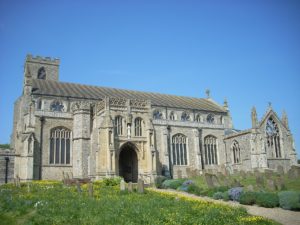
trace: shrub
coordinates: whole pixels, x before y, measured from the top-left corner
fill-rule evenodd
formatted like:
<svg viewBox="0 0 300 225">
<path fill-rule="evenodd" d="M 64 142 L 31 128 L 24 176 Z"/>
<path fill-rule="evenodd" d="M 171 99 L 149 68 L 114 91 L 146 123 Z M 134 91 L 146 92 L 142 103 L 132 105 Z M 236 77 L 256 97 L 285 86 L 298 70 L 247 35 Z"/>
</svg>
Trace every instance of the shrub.
<svg viewBox="0 0 300 225">
<path fill-rule="evenodd" d="M 103 181 L 102 181 L 105 186 L 115 186 L 119 185 L 122 178 L 120 177 L 115 177 L 113 178 L 104 178 Z"/>
<path fill-rule="evenodd" d="M 223 193 L 221 192 L 217 192 L 213 194 L 213 199 L 220 200 L 218 199 L 223 199 Z"/>
<path fill-rule="evenodd" d="M 162 183 L 163 185 L 163 182 L 168 178 L 164 176 L 157 176 L 155 179 L 155 184 L 156 188 L 160 188 L 159 189 L 163 188 Z"/>
<path fill-rule="evenodd" d="M 241 187 L 234 187 L 236 188 L 232 188 L 228 190 L 229 198 L 234 201 L 239 201 L 239 199 L 243 191 L 243 188 Z"/>
<path fill-rule="evenodd" d="M 261 192 L 263 193 L 257 193 L 256 202 L 256 204 L 263 207 L 272 208 L 277 207 L 279 204 L 279 199 L 277 194 L 275 193 L 267 193 Z"/>
<path fill-rule="evenodd" d="M 230 200 L 228 191 L 227 191 L 223 192 L 222 200 L 223 199 L 225 201 L 229 201 Z"/>
<path fill-rule="evenodd" d="M 170 180 L 165 180 L 162 185 L 163 188 L 168 188 L 177 190 L 176 189 L 183 184 L 184 180 L 178 179 L 168 179 Z"/>
<path fill-rule="evenodd" d="M 228 190 L 229 188 L 226 186 L 219 186 L 221 187 L 210 188 L 212 189 L 207 189 L 203 191 L 202 191 L 201 195 L 207 196 L 209 197 L 213 197 L 214 193 L 219 192 L 224 192 Z"/>
<path fill-rule="evenodd" d="M 295 191 L 281 191 L 283 192 L 279 192 L 278 197 L 279 195 L 279 203 L 281 208 L 291 210 L 300 210 L 300 193 Z"/>
<path fill-rule="evenodd" d="M 200 195 L 202 190 L 200 187 L 195 184 L 192 184 L 188 186 L 187 191 L 189 193 L 197 195 Z"/>
<path fill-rule="evenodd" d="M 240 203 L 246 205 L 252 205 L 256 203 L 257 193 L 253 192 L 243 192 L 240 197 L 239 200 Z"/>
</svg>

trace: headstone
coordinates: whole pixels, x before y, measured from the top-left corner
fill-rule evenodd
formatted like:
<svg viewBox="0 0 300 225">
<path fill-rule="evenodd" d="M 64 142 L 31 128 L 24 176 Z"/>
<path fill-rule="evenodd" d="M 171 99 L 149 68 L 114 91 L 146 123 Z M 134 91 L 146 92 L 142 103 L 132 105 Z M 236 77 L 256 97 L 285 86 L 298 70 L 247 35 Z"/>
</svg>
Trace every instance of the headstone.
<svg viewBox="0 0 300 225">
<path fill-rule="evenodd" d="M 124 179 L 123 178 L 120 182 L 120 191 L 125 191 L 126 190 L 125 183 Z"/>
<path fill-rule="evenodd" d="M 214 187 L 219 187 L 220 185 L 219 181 L 216 175 L 211 175 L 212 182 Z"/>
<path fill-rule="evenodd" d="M 288 177 L 291 179 L 296 179 L 300 177 L 300 167 L 298 166 L 291 166 L 291 168 L 288 172 Z"/>
<path fill-rule="evenodd" d="M 203 176 L 205 176 L 205 178 L 208 188 L 214 188 L 215 187 L 213 182 L 212 179 L 212 175 L 207 173 Z"/>
<path fill-rule="evenodd" d="M 188 168 L 186 168 L 186 173 L 188 178 L 192 177 L 191 172 L 191 170 L 188 166 Z"/>
<path fill-rule="evenodd" d="M 195 169 L 191 171 L 191 177 L 197 177 L 199 173 L 200 172 L 196 169 Z"/>
<path fill-rule="evenodd" d="M 89 197 L 93 198 L 93 184 L 94 183 L 90 182 L 88 188 L 89 186 Z"/>
<path fill-rule="evenodd" d="M 144 193 L 144 181 L 142 179 L 138 179 L 138 185 L 137 189 L 138 193 Z"/>
<path fill-rule="evenodd" d="M 275 191 L 276 189 L 275 183 L 273 179 L 267 179 L 266 184 L 268 189 L 272 191 Z"/>
<path fill-rule="evenodd" d="M 241 183 L 238 181 L 240 180 L 238 180 L 235 178 L 234 178 L 231 184 L 232 187 L 242 187 Z"/>
<path fill-rule="evenodd" d="M 275 185 L 277 190 L 280 191 L 285 189 L 285 186 L 284 181 L 282 177 L 277 177 L 275 180 Z"/>
<path fill-rule="evenodd" d="M 223 185 L 229 187 L 231 186 L 231 182 L 229 178 L 227 177 L 225 177 L 223 181 Z"/>
<path fill-rule="evenodd" d="M 267 179 L 271 179 L 274 173 L 273 170 L 266 169 L 265 168 L 264 173 Z"/>
<path fill-rule="evenodd" d="M 82 192 L 79 181 L 77 180 L 76 179 L 76 183 L 77 191 L 80 195 Z"/>
<path fill-rule="evenodd" d="M 129 182 L 128 185 L 128 192 L 133 192 L 133 186 L 132 182 Z"/>
<path fill-rule="evenodd" d="M 243 179 L 246 179 L 247 177 L 247 176 L 246 172 L 242 170 L 241 172 L 240 170 L 240 174 Z"/>
<path fill-rule="evenodd" d="M 258 187 L 263 188 L 264 186 L 264 177 L 262 176 L 256 176 L 256 183 Z"/>
<path fill-rule="evenodd" d="M 284 170 L 283 166 L 279 165 L 277 167 L 277 171 L 280 175 L 284 175 Z"/>
</svg>

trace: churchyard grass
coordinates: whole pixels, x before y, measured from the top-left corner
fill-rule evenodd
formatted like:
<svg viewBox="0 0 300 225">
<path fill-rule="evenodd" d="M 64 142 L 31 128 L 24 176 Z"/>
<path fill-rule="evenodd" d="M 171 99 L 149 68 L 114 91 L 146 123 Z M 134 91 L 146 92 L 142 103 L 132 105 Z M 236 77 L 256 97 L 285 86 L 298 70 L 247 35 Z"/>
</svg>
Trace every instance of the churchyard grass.
<svg viewBox="0 0 300 225">
<path fill-rule="evenodd" d="M 121 192 L 118 185 L 112 186 L 107 186 L 102 182 L 96 182 L 93 186 L 93 197 L 89 196 L 88 185 L 81 185 L 82 192 L 78 192 L 76 186 L 66 186 L 59 182 L 51 181 L 38 181 L 40 182 L 22 183 L 21 187 L 17 187 L 12 184 L 8 184 L 0 186 L 0 224 L 25 224 L 29 225 L 38 224 L 65 224 L 157 224 L 278 224 L 274 222 L 257 216 L 250 216 L 243 208 L 236 208 L 204 201 L 169 193 L 157 193 L 148 189 L 144 194 L 135 193 Z"/>
</svg>

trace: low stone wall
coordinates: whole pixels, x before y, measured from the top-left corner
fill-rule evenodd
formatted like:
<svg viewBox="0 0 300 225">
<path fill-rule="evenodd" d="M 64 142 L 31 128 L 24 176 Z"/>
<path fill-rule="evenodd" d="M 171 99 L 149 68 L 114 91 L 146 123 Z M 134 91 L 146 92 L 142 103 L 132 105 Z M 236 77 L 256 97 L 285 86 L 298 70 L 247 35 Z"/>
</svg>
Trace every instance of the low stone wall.
<svg viewBox="0 0 300 225">
<path fill-rule="evenodd" d="M 7 182 L 13 182 L 14 176 L 14 168 L 15 154 L 12 150 L 8 149 L 4 149 L 0 148 L 0 184 L 4 184 L 5 183 L 6 167 L 6 161 L 8 161 L 8 163 L 7 170 L 8 168 L 7 175 Z"/>
</svg>

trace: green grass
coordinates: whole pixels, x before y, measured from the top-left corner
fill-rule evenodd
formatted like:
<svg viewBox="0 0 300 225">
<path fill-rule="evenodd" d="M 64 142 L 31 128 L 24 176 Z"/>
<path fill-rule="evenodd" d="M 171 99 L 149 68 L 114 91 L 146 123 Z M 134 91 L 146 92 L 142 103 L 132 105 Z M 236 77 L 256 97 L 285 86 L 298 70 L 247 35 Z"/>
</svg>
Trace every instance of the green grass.
<svg viewBox="0 0 300 225">
<path fill-rule="evenodd" d="M 42 224 L 65 224 L 141 224 L 278 224 L 271 221 L 258 217 L 248 215 L 244 209 L 240 208 L 233 208 L 228 206 L 201 201 L 185 197 L 181 197 L 174 194 L 164 194 L 149 190 L 144 194 L 120 192 L 118 186 L 106 186 L 100 182 L 94 183 L 94 198 L 88 197 L 88 185 L 82 185 L 82 194 L 77 193 L 76 187 L 66 187 L 59 183 L 55 182 L 38 182 L 30 185 L 29 190 L 25 183 L 19 188 L 15 187 L 11 184 L 0 186 L 0 224 L 23 224 L 27 225 Z"/>
</svg>

